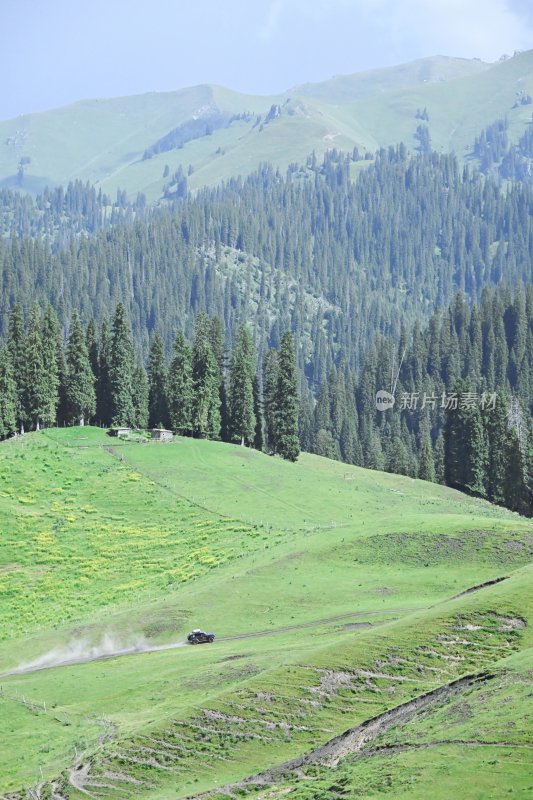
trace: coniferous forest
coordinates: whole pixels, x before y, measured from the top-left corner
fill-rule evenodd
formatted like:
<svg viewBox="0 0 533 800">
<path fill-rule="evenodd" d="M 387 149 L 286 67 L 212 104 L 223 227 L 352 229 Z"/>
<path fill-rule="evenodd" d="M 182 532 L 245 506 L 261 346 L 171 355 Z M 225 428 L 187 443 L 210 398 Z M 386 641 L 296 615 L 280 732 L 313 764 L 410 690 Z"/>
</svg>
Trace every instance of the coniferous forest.
<svg viewBox="0 0 533 800">
<path fill-rule="evenodd" d="M 284 175 L 267 165 L 246 179 L 235 178 L 217 188 L 188 193 L 185 174 L 180 176 L 180 190 L 151 208 L 140 195 L 132 203 L 121 191 L 114 200 L 79 182 L 32 199 L 9 191 L 0 192 L 0 335 L 5 344 L 0 359 L 0 433 L 5 437 L 22 428 L 90 421 L 105 425 L 168 426 L 184 433 L 238 442 L 296 459 L 300 448 L 355 464 L 445 483 L 530 514 L 531 417 L 533 390 L 532 186 L 528 180 L 501 183 L 501 168 L 510 152 L 503 123 L 481 134 L 474 147 L 485 154 L 484 173 L 460 167 L 456 157 L 425 151 L 413 156 L 403 145 L 378 152 L 370 165 L 359 163 L 359 155 L 329 151 L 321 162 L 312 154 L 305 165 L 292 165 Z M 377 411 L 374 397 L 379 389 L 395 394 L 394 409 Z M 527 157 L 526 139 L 517 149 Z"/>
</svg>

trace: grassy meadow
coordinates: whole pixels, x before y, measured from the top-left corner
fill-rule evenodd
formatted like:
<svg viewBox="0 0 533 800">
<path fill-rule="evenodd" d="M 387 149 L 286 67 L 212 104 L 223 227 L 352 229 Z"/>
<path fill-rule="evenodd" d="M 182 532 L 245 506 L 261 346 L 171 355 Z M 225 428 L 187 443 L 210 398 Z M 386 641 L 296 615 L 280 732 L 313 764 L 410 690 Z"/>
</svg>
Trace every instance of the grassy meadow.
<svg viewBox="0 0 533 800">
<path fill-rule="evenodd" d="M 246 784 L 237 791 L 267 798 L 294 792 L 294 798 L 373 797 L 421 797 L 438 780 L 442 797 L 500 797 L 512 787 L 515 798 L 531 796 L 532 583 L 530 566 L 533 532 L 531 521 L 443 487 L 393 475 L 369 471 L 304 454 L 295 465 L 233 445 L 180 438 L 169 444 L 122 442 L 95 428 L 73 428 L 32 434 L 0 444 L 0 742 L 0 797 L 25 798 L 30 788 L 41 798 L 124 797 L 169 800 L 221 789 L 315 749 L 347 729 L 466 674 L 490 671 L 490 680 L 392 727 L 359 754 L 348 754 L 334 767 L 316 762 L 299 773 L 270 776 L 268 786 Z M 182 642 L 193 626 L 216 631 L 215 645 L 152 650 Z M 455 794 L 468 772 L 484 774 L 465 794 Z M 52 667 L 58 661 L 81 661 L 118 651 L 133 651 L 122 656 Z M 466 589 L 501 577 L 507 579 L 463 596 Z M 48 668 L 17 675 L 17 668 L 32 666 Z"/>
</svg>

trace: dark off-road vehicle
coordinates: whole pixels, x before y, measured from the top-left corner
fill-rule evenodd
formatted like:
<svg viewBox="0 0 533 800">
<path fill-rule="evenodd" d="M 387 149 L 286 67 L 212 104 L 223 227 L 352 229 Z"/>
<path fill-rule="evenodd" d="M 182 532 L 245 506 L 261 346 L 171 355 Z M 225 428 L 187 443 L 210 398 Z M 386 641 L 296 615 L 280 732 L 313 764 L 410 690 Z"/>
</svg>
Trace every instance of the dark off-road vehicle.
<svg viewBox="0 0 533 800">
<path fill-rule="evenodd" d="M 198 629 L 194 629 L 187 637 L 187 641 L 191 644 L 210 643 L 214 641 L 215 637 L 215 633 L 209 633 Z"/>
</svg>

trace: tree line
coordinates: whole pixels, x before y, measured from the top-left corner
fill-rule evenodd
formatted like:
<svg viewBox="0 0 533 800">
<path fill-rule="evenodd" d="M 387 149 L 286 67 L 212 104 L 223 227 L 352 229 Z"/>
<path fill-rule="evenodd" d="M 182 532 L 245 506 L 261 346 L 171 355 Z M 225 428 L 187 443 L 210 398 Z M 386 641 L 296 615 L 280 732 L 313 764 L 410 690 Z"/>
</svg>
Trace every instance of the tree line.
<svg viewBox="0 0 533 800">
<path fill-rule="evenodd" d="M 304 392 L 301 399 L 300 428 L 303 449 L 362 466 L 418 477 L 460 488 L 523 513 L 532 514 L 533 435 L 532 428 L 533 392 L 533 285 L 512 291 L 504 287 L 493 290 L 485 289 L 480 303 L 471 307 L 463 294 L 458 293 L 448 308 L 435 311 L 426 326 L 416 322 L 409 331 L 405 326 L 398 338 L 378 335 L 368 349 L 360 374 L 356 375 L 344 365 L 334 368 L 321 385 L 316 403 Z M 380 390 L 392 391 L 395 383 L 395 407 L 383 413 L 376 408 L 376 393 Z"/>
<path fill-rule="evenodd" d="M 300 368 L 305 374 L 315 395 L 332 368 L 343 361 L 356 373 L 377 330 L 399 337 L 402 325 L 428 318 L 435 305 L 447 305 L 458 289 L 478 303 L 484 286 L 507 281 L 511 286 L 530 279 L 533 250 L 533 188 L 528 184 L 513 185 L 504 194 L 496 181 L 460 168 L 454 155 L 414 155 L 401 146 L 380 151 L 354 181 L 352 156 L 330 151 L 322 161 L 312 156 L 305 165 L 292 165 L 284 175 L 267 165 L 245 179 L 237 179 L 156 208 L 125 207 L 122 195 L 115 203 L 80 183 L 34 200 L 17 200 L 13 193 L 0 193 L 0 336 L 6 335 L 10 308 L 18 302 L 27 316 L 33 302 L 44 308 L 50 301 L 66 333 L 73 309 L 86 321 L 112 315 L 119 300 L 126 305 L 138 351 L 146 359 L 154 331 L 158 327 L 169 353 L 179 328 L 190 340 L 199 313 L 220 317 L 231 346 L 240 324 L 249 323 L 261 362 L 269 347 L 279 348 L 284 330 L 294 331 Z"/>
<path fill-rule="evenodd" d="M 56 313 L 49 305 L 42 315 L 37 306 L 32 306 L 26 326 L 20 306 L 14 306 L 10 314 L 7 342 L 0 352 L 0 438 L 52 425 L 93 423 L 114 427 L 169 427 L 185 435 L 236 442 L 295 461 L 299 455 L 298 422 L 299 415 L 298 380 L 293 338 L 289 331 L 283 335 L 279 350 L 269 349 L 261 375 L 256 370 L 257 357 L 251 333 L 246 325 L 240 327 L 228 359 L 220 320 L 200 313 L 196 321 L 193 340 L 190 344 L 180 330 L 175 337 L 170 363 L 166 358 L 163 341 L 158 332 L 153 336 L 146 368 L 136 357 L 130 325 L 124 305 L 119 302 L 110 325 L 104 320 L 99 331 L 93 319 L 85 329 L 76 310 L 72 315 L 68 337 L 64 342 Z"/>
</svg>

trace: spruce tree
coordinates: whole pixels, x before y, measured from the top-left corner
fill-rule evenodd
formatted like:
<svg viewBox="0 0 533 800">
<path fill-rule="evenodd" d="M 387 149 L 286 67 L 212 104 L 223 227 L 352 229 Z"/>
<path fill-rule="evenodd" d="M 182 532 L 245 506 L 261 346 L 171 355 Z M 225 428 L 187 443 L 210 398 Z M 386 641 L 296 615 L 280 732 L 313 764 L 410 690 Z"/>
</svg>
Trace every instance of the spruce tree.
<svg viewBox="0 0 533 800">
<path fill-rule="evenodd" d="M 42 332 L 43 366 L 44 372 L 44 395 L 43 422 L 48 425 L 56 424 L 58 414 L 60 377 L 60 359 L 61 343 L 59 322 L 56 313 L 49 304 L 43 317 Z"/>
<path fill-rule="evenodd" d="M 141 364 L 137 364 L 134 369 L 133 378 L 133 400 L 135 415 L 135 427 L 142 430 L 148 428 L 149 412 L 149 386 L 148 377 L 145 369 Z"/>
<path fill-rule="evenodd" d="M 530 470 L 531 466 L 531 421 L 526 419 L 521 403 L 517 397 L 513 396 L 510 401 L 507 418 L 508 426 L 506 446 L 505 501 L 506 506 L 520 513 L 532 515 L 532 490 Z"/>
<path fill-rule="evenodd" d="M 484 411 L 483 418 L 488 446 L 487 481 L 487 495 L 490 501 L 501 505 L 506 504 L 507 486 L 508 458 L 509 454 L 508 445 L 509 440 L 508 429 L 508 414 L 509 398 L 505 395 L 498 394 L 494 409 Z"/>
<path fill-rule="evenodd" d="M 122 303 L 118 303 L 112 323 L 109 369 L 110 405 L 111 425 L 131 427 L 135 426 L 136 418 L 133 400 L 133 375 L 135 366 L 133 346 L 130 328 L 125 308 Z"/>
<path fill-rule="evenodd" d="M 434 461 L 433 450 L 429 433 L 425 431 L 422 437 L 422 441 L 420 450 L 419 473 L 418 477 L 423 480 L 433 482 L 435 482 L 436 476 L 435 465 Z"/>
<path fill-rule="evenodd" d="M 211 438 L 218 438 L 220 433 L 220 422 L 219 367 L 211 343 L 211 326 L 209 318 L 204 314 L 199 314 L 196 323 L 192 355 L 192 367 L 194 395 L 192 417 L 194 435 Z"/>
<path fill-rule="evenodd" d="M 224 441 L 231 442 L 230 417 L 229 404 L 227 395 L 225 377 L 226 370 L 225 351 L 225 340 L 223 326 L 221 320 L 217 317 L 213 317 L 211 321 L 210 330 L 210 340 L 213 351 L 218 367 L 219 394 L 220 408 L 220 438 Z"/>
<path fill-rule="evenodd" d="M 75 311 L 72 315 L 66 355 L 66 382 L 65 391 L 67 407 L 70 421 L 82 425 L 94 415 L 96 408 L 95 379 L 89 360 L 86 338 L 78 315 Z"/>
<path fill-rule="evenodd" d="M 98 383 L 99 373 L 99 354 L 95 320 L 91 319 L 88 324 L 86 335 L 86 341 L 89 360 L 95 379 L 95 382 Z"/>
<path fill-rule="evenodd" d="M 0 440 L 11 436 L 17 432 L 16 406 L 17 404 L 17 394 L 10 354 L 8 348 L 5 347 L 0 350 Z"/>
<path fill-rule="evenodd" d="M 526 454 L 523 449 L 519 436 L 513 427 L 508 427 L 505 450 L 506 471 L 504 475 L 504 505 L 514 511 L 531 516 L 533 511 L 532 502 L 532 494 L 530 486 L 530 479 Z"/>
<path fill-rule="evenodd" d="M 437 483 L 444 484 L 445 480 L 445 450 L 444 437 L 442 431 L 440 431 L 435 442 L 434 456 L 435 472 L 435 479 Z"/>
<path fill-rule="evenodd" d="M 447 410 L 444 433 L 445 445 L 445 478 L 448 485 L 482 495 L 486 495 L 487 467 L 488 456 L 486 438 L 480 411 L 476 402 L 468 403 L 470 387 L 462 381 L 458 381 L 455 385 L 454 390 L 457 395 L 457 409 L 451 409 Z"/>
<path fill-rule="evenodd" d="M 263 411 L 265 423 L 266 446 L 270 453 L 275 453 L 277 447 L 276 430 L 278 371 L 278 353 L 273 349 L 269 349 L 266 354 L 263 367 Z"/>
<path fill-rule="evenodd" d="M 31 309 L 28 324 L 28 328 L 25 345 L 24 380 L 23 404 L 25 417 L 28 423 L 36 429 L 40 429 L 42 420 L 48 406 L 47 388 L 43 358 L 43 350 L 40 313 L 38 307 L 34 305 Z"/>
<path fill-rule="evenodd" d="M 149 425 L 152 429 L 161 425 L 165 428 L 169 426 L 167 397 L 166 395 L 167 379 L 167 367 L 165 355 L 163 339 L 157 331 L 153 338 L 150 348 L 148 363 L 149 397 Z"/>
<path fill-rule="evenodd" d="M 253 446 L 257 451 L 262 451 L 264 446 L 264 425 L 261 399 L 260 384 L 258 375 L 254 375 L 253 382 L 253 402 L 255 422 L 255 426 Z"/>
<path fill-rule="evenodd" d="M 340 455 L 338 447 L 331 432 L 322 428 L 316 432 L 314 439 L 314 454 L 335 460 L 339 460 Z"/>
<path fill-rule="evenodd" d="M 166 393 L 167 395 L 171 428 L 182 435 L 190 435 L 193 428 L 192 418 L 193 408 L 193 399 L 192 355 L 190 346 L 188 345 L 182 332 L 178 331 L 173 347 L 173 356 L 168 373 Z"/>
<path fill-rule="evenodd" d="M 16 388 L 16 410 L 17 426 L 21 433 L 24 433 L 24 425 L 25 421 L 24 414 L 25 363 L 25 345 L 26 337 L 24 327 L 24 322 L 21 307 L 17 304 L 12 309 L 9 316 L 9 324 L 7 345 L 13 370 L 13 376 Z"/>
<path fill-rule="evenodd" d="M 278 378 L 276 392 L 276 406 L 275 433 L 277 452 L 284 458 L 293 462 L 297 460 L 300 450 L 298 431 L 299 404 L 298 389 L 298 381 L 293 336 L 288 331 L 283 337 L 280 346 L 278 368 Z"/>
<path fill-rule="evenodd" d="M 96 386 L 97 407 L 96 414 L 99 424 L 107 425 L 111 425 L 111 398 L 110 375 L 111 345 L 111 336 L 107 321 L 104 319 L 101 326 L 99 355 L 98 362 L 98 376 Z"/>
<path fill-rule="evenodd" d="M 397 474 L 406 475 L 409 473 L 409 460 L 407 450 L 404 443 L 399 436 L 392 439 L 388 453 L 387 464 L 387 471 Z"/>
<path fill-rule="evenodd" d="M 255 436 L 256 421 L 254 411 L 254 401 L 253 384 L 255 373 L 255 357 L 252 339 L 247 326 L 240 326 L 231 357 L 229 395 L 230 429 L 233 440 L 247 445 L 252 444 Z"/>
</svg>

